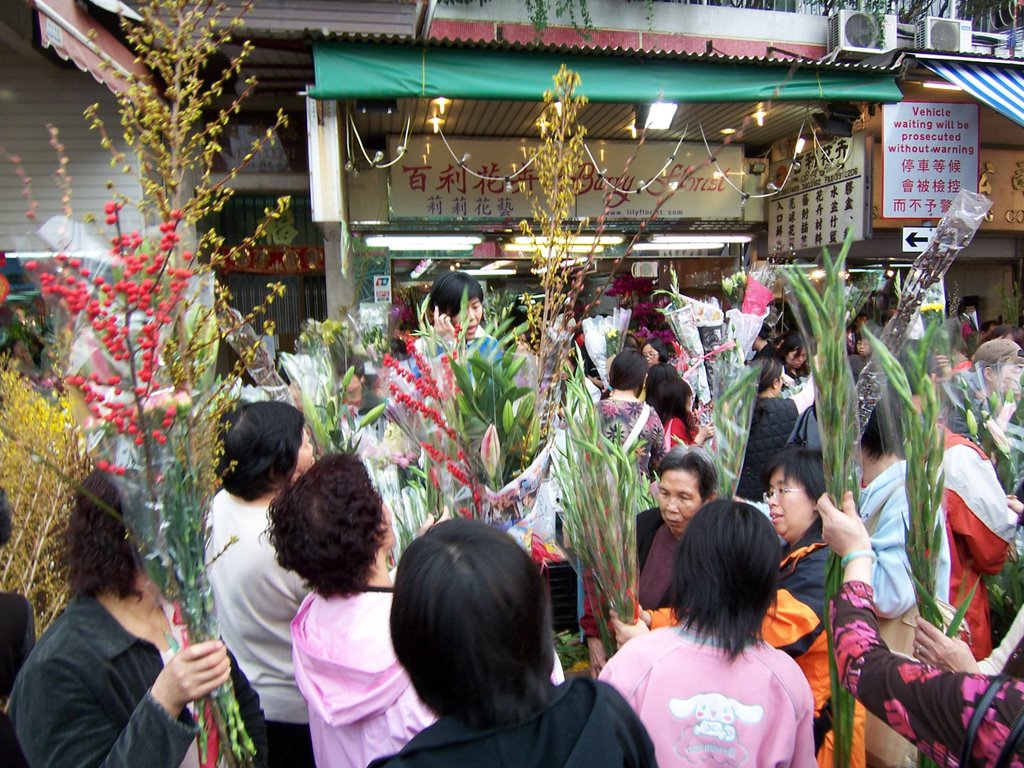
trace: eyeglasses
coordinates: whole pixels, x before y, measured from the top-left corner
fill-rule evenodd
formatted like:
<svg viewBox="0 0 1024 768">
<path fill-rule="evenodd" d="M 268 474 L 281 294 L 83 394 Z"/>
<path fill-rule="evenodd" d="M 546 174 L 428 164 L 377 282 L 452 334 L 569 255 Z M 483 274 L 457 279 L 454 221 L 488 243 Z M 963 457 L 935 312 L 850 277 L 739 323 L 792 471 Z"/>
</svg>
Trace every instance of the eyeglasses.
<svg viewBox="0 0 1024 768">
<path fill-rule="evenodd" d="M 769 504 L 774 497 L 789 493 L 799 492 L 803 490 L 802 488 L 787 488 L 784 487 L 780 488 L 774 488 L 770 490 L 762 496 L 764 503 Z"/>
</svg>

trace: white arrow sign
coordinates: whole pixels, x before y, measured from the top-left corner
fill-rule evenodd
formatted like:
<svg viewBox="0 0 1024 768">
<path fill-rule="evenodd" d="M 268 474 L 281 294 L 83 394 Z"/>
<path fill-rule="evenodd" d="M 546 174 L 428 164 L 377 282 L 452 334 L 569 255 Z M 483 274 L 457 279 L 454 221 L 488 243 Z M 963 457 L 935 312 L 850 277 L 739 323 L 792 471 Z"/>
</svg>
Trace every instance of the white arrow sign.
<svg viewBox="0 0 1024 768">
<path fill-rule="evenodd" d="M 921 253 L 924 249 L 931 236 L 934 231 L 933 227 L 903 227 L 901 241 L 903 253 Z"/>
</svg>

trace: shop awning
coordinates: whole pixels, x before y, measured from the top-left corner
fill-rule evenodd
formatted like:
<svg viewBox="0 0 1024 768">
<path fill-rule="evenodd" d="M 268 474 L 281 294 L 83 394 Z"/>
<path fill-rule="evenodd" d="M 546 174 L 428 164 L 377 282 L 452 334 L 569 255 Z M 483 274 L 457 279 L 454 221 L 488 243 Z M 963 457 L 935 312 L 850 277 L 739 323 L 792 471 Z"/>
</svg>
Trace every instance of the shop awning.
<svg viewBox="0 0 1024 768">
<path fill-rule="evenodd" d="M 127 91 L 129 75 L 135 74 L 141 77 L 146 75 L 146 69 L 140 64 L 135 62 L 135 56 L 116 37 L 99 24 L 74 0 L 31 0 L 36 9 L 42 45 L 55 51 L 62 59 L 72 61 L 82 71 L 90 74 L 116 94 Z"/>
<path fill-rule="evenodd" d="M 949 82 L 956 85 L 1001 114 L 1020 125 L 1024 126 L 1024 69 L 1016 67 L 991 63 L 965 62 L 948 59 L 926 59 L 919 57 L 924 65 Z"/>
<path fill-rule="evenodd" d="M 594 102 L 637 103 L 660 99 L 675 102 L 815 101 L 899 102 L 903 96 L 895 81 L 895 73 L 875 68 L 770 61 L 737 61 L 722 57 L 647 57 L 585 54 L 573 51 L 535 51 L 337 42 L 314 43 L 315 84 L 309 95 L 319 99 L 386 99 L 447 97 L 458 99 L 539 101 L 552 86 L 552 77 L 563 63 L 581 76 L 581 92 Z"/>
</svg>

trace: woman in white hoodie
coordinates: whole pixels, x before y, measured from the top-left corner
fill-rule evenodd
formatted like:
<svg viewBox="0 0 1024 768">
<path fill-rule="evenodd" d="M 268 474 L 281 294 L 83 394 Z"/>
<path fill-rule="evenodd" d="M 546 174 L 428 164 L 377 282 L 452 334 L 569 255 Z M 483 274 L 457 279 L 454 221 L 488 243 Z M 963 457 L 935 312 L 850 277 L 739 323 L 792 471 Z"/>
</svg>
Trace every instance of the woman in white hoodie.
<svg viewBox="0 0 1024 768">
<path fill-rule="evenodd" d="M 339 454 L 325 456 L 272 503 L 270 511 L 270 534 L 280 565 L 301 575 L 314 591 L 304 600 L 291 626 L 295 679 L 307 702 L 314 754 L 318 768 L 362 768 L 375 758 L 395 752 L 436 718 L 418 699 L 406 672 L 395 656 L 388 627 L 393 592 L 386 561 L 394 540 L 389 509 L 383 505 L 359 458 Z"/>
</svg>

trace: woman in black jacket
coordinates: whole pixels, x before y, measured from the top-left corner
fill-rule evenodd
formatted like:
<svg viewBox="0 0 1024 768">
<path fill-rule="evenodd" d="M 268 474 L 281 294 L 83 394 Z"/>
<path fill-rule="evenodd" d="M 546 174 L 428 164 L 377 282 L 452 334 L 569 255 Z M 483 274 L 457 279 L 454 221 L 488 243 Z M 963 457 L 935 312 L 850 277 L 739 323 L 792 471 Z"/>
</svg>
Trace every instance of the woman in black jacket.
<svg viewBox="0 0 1024 768">
<path fill-rule="evenodd" d="M 370 763 L 376 768 L 453 768 L 484 765 L 517 768 L 560 766 L 567 768 L 642 768 L 656 765 L 652 744 L 645 729 L 623 698 L 608 685 L 580 677 L 554 687 L 550 680 L 553 651 L 550 608 L 543 576 L 527 554 L 506 534 L 477 521 L 459 519 L 440 523 L 410 545 L 399 565 L 391 613 L 391 632 L 394 649 L 421 699 L 440 719 L 418 734 L 396 755 Z"/>
<path fill-rule="evenodd" d="M 800 413 L 798 403 L 792 398 L 782 398 L 784 366 L 778 357 L 764 357 L 753 362 L 761 367 L 758 385 L 758 396 L 754 410 L 744 462 L 737 488 L 737 495 L 743 499 L 759 500 L 765 489 L 762 480 L 762 471 L 765 465 L 784 448 Z"/>
<path fill-rule="evenodd" d="M 203 765 L 198 749 L 198 729 L 191 705 L 232 679 L 244 724 L 257 749 L 256 766 L 266 767 L 266 731 L 257 696 L 220 641 L 206 641 L 172 650 L 168 637 L 182 641 L 175 613 L 140 567 L 140 560 L 121 520 L 109 511 L 120 511 L 118 492 L 103 473 L 94 472 L 82 483 L 87 494 L 79 494 L 68 525 L 66 554 L 73 597 L 63 614 L 51 625 L 31 653 L 15 683 L 10 710 L 15 729 L 29 763 L 34 768 L 92 768 L 114 766 L 146 766 L 150 768 L 174 768 Z"/>
</svg>

